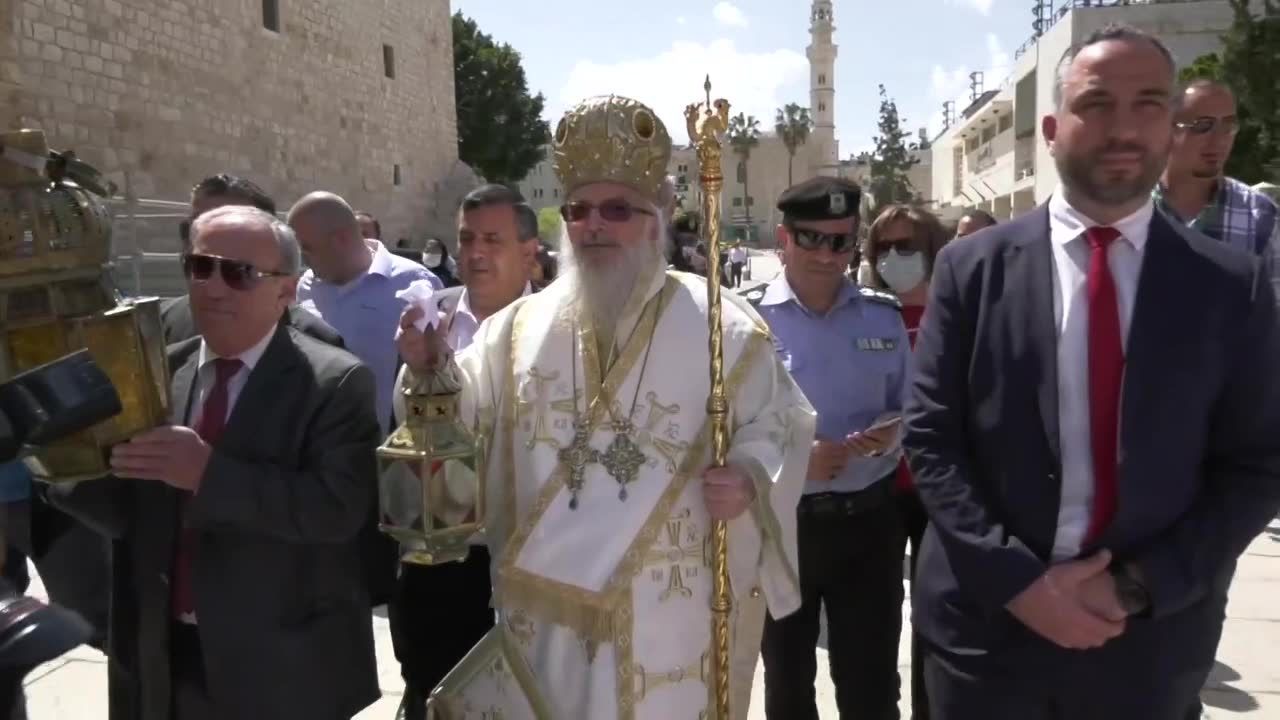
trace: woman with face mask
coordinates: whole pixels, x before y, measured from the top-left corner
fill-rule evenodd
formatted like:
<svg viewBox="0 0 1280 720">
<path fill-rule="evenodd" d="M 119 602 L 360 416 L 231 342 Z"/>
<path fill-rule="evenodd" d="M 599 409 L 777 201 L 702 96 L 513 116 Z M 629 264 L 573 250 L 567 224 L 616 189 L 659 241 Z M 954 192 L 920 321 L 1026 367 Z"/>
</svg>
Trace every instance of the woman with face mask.
<svg viewBox="0 0 1280 720">
<path fill-rule="evenodd" d="M 461 285 L 456 273 L 456 266 L 443 242 L 436 238 L 430 238 L 425 241 L 423 252 L 423 264 L 438 277 L 446 288 Z"/>
<path fill-rule="evenodd" d="M 884 209 L 871 226 L 862 249 L 863 258 L 861 278 L 867 286 L 894 293 L 902 304 L 903 320 L 913 347 L 926 303 L 930 276 L 935 258 L 947 240 L 947 233 L 937 218 L 929 212 L 908 205 L 894 204 Z M 895 485 L 898 504 L 910 543 L 911 584 L 914 589 L 916 561 L 927 522 L 925 511 L 914 491 L 905 459 L 899 465 Z M 928 720 L 928 703 L 922 671 L 923 661 L 918 639 L 913 636 L 911 644 L 912 664 L 912 720 Z"/>
</svg>

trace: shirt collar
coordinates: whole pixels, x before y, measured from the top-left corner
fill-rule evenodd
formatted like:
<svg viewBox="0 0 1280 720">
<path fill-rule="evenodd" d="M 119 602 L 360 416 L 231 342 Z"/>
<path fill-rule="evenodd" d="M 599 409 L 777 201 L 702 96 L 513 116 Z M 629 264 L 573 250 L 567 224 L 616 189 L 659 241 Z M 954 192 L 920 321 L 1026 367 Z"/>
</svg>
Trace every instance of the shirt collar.
<svg viewBox="0 0 1280 720">
<path fill-rule="evenodd" d="M 1101 225 L 1069 205 L 1063 196 L 1061 186 L 1050 197 L 1048 205 L 1051 241 L 1063 246 L 1082 236 L 1087 229 Z M 1150 225 L 1154 212 L 1154 201 L 1149 199 L 1135 212 L 1111 225 L 1138 251 L 1142 251 L 1148 238 Z"/>
<path fill-rule="evenodd" d="M 1218 208 L 1226 204 L 1233 183 L 1232 179 L 1222 175 L 1216 181 L 1209 200 L 1196 217 L 1183 219 L 1167 198 L 1168 189 L 1162 179 L 1152 191 L 1152 196 L 1155 203 L 1161 210 L 1174 219 L 1184 224 L 1192 224 Z"/>
<path fill-rule="evenodd" d="M 761 306 L 781 305 L 791 301 L 808 311 L 796 295 L 786 276 L 785 271 L 766 287 L 763 297 L 760 302 Z M 855 301 L 861 298 L 860 292 L 854 284 L 846 279 L 842 284 L 835 302 L 829 312 L 833 311 L 844 305 Z"/>
<path fill-rule="evenodd" d="M 471 308 L 469 300 L 469 291 L 464 287 L 455 310 L 455 314 L 462 315 L 474 321 L 477 320 Z M 532 284 L 527 282 L 520 297 L 529 296 L 532 292 Z"/>
<path fill-rule="evenodd" d="M 274 324 L 264 337 L 245 351 L 233 357 L 241 361 L 245 368 L 252 371 L 265 352 L 279 327 Z M 202 369 L 211 362 L 221 356 L 214 352 L 202 338 L 199 356 L 199 368 Z"/>
<path fill-rule="evenodd" d="M 394 263 L 393 256 L 385 247 L 381 242 L 375 239 L 364 239 L 372 254 L 372 260 L 367 272 L 367 274 L 376 274 L 390 278 L 394 270 Z"/>
</svg>

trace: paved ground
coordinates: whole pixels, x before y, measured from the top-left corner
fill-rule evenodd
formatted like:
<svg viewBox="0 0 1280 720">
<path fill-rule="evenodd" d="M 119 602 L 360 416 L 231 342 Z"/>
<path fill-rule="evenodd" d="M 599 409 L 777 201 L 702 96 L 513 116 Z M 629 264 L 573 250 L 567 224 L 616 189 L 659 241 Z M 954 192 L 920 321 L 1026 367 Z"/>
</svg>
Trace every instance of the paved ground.
<svg viewBox="0 0 1280 720">
<path fill-rule="evenodd" d="M 1204 695 L 1211 720 L 1246 718 L 1250 720 L 1280 720 L 1280 601 L 1280 520 L 1253 543 L 1242 560 L 1232 591 L 1227 623 L 1214 676 Z M 28 678 L 29 713 L 32 720 L 105 720 L 106 675 L 103 657 L 93 650 L 79 649 L 34 671 Z M 378 613 L 374 620 L 380 669 L 384 698 L 358 716 L 358 720 L 392 720 L 402 689 L 392 653 L 386 614 Z M 820 674 L 816 688 L 823 717 L 836 719 L 833 688 L 825 675 L 826 651 L 818 648 Z M 758 669 L 750 716 L 751 720 L 762 720 L 762 679 Z M 905 632 L 900 654 L 903 677 L 909 677 Z M 909 703 L 903 702 L 904 717 L 909 717 Z M 37 581 L 33 594 L 44 594 Z"/>
</svg>

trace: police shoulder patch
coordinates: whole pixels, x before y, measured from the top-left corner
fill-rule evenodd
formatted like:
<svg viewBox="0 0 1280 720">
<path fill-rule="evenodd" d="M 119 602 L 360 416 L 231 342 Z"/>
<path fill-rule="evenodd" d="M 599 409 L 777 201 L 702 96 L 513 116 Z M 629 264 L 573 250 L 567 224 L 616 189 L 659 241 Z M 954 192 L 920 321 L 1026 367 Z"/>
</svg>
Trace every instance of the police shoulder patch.
<svg viewBox="0 0 1280 720">
<path fill-rule="evenodd" d="M 862 297 L 867 300 L 892 307 L 892 308 L 900 310 L 902 307 L 901 301 L 893 294 L 876 289 L 867 287 L 860 287 L 860 292 Z"/>
<path fill-rule="evenodd" d="M 750 304 L 753 306 L 759 306 L 765 296 L 765 291 L 763 287 L 759 287 L 742 293 L 743 298 Z"/>
</svg>

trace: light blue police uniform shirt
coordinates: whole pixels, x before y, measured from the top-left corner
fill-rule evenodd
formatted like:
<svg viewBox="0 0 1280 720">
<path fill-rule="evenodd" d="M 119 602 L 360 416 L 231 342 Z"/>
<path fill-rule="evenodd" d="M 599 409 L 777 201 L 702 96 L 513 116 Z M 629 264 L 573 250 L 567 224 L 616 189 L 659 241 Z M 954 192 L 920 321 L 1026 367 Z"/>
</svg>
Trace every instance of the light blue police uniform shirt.
<svg viewBox="0 0 1280 720">
<path fill-rule="evenodd" d="M 901 314 L 891 296 L 845 282 L 833 307 L 825 315 L 812 312 L 799 301 L 784 274 L 767 286 L 756 306 L 774 334 L 777 351 L 782 361 L 817 412 L 817 440 L 843 441 L 850 433 L 863 431 L 882 419 L 900 415 L 907 396 L 910 346 Z M 902 454 L 899 442 L 890 451 L 874 459 L 852 454 L 843 472 L 830 482 L 807 480 L 804 493 L 861 491 L 893 473 Z"/>
<path fill-rule="evenodd" d="M 333 285 L 315 276 L 313 270 L 307 270 L 299 281 L 297 292 L 298 305 L 320 317 L 340 334 L 347 348 L 375 374 L 377 393 L 377 409 L 384 434 L 389 432 L 392 413 L 392 403 L 398 359 L 395 337 L 405 302 L 395 296 L 417 280 L 428 280 L 437 291 L 443 287 L 441 281 L 425 267 L 413 261 L 390 253 L 380 241 L 366 240 L 373 252 L 372 262 L 364 274 L 342 286 Z"/>
</svg>

